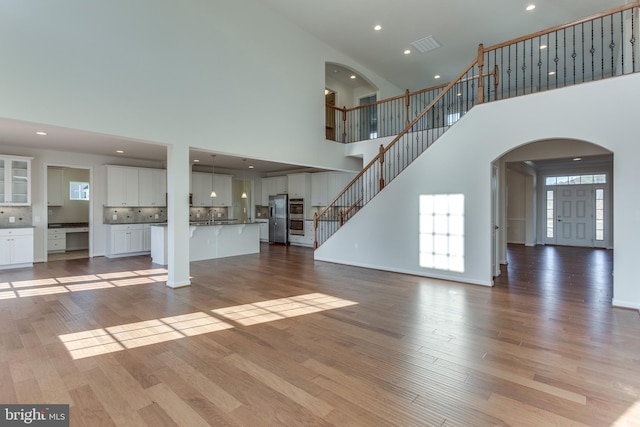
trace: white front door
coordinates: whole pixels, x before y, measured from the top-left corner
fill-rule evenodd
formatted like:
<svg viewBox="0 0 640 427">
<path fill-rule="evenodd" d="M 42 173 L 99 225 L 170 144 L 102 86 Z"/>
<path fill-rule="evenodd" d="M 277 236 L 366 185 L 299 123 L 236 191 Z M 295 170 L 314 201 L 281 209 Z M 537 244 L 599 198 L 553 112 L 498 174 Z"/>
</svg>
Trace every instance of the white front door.
<svg viewBox="0 0 640 427">
<path fill-rule="evenodd" d="M 592 247 L 595 227 L 594 208 L 594 198 L 592 185 L 569 185 L 565 186 L 557 186 L 556 197 L 556 243 L 560 245 Z"/>
</svg>

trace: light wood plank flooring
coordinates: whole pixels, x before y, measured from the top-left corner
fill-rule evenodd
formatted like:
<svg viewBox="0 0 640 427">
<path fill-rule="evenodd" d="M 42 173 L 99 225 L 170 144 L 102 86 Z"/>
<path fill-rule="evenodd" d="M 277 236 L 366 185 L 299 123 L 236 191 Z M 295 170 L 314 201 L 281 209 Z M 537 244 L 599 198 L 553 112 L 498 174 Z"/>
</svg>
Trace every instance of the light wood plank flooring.
<svg viewBox="0 0 640 427">
<path fill-rule="evenodd" d="M 611 251 L 509 247 L 509 265 L 493 289 L 313 261 L 311 249 L 263 245 L 260 254 L 191 263 L 192 287 L 173 290 L 165 287 L 166 273 L 147 257 L 82 259 L 51 262 L 30 268 L 0 272 L 0 403 L 70 403 L 72 426 L 498 426 L 640 425 L 640 317 L 636 311 L 611 308 Z"/>
</svg>

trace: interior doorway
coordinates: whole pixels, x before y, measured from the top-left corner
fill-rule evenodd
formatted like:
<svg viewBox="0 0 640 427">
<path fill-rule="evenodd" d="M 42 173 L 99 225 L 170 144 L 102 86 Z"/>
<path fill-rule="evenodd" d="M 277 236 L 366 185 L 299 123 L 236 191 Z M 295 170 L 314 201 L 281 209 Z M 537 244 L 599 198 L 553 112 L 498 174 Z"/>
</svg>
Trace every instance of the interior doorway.
<svg viewBox="0 0 640 427">
<path fill-rule="evenodd" d="M 90 248 L 91 212 L 91 170 L 87 168 L 53 165 L 46 165 L 47 209 L 47 233 L 45 241 L 45 261 L 66 260 L 70 259 L 85 258 L 92 256 Z"/>
</svg>

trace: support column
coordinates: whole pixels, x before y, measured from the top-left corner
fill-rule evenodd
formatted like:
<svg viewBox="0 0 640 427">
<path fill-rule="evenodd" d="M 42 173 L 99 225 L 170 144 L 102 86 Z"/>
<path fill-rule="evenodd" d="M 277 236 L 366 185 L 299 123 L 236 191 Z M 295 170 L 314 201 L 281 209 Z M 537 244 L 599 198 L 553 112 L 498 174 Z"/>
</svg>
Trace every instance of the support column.
<svg viewBox="0 0 640 427">
<path fill-rule="evenodd" d="M 190 239 L 189 228 L 189 188 L 190 176 L 189 147 L 173 145 L 167 147 L 167 181 L 168 203 L 167 209 L 168 223 L 168 274 L 167 287 L 178 288 L 190 285 L 189 272 L 189 261 L 190 257 L 189 250 Z"/>
</svg>

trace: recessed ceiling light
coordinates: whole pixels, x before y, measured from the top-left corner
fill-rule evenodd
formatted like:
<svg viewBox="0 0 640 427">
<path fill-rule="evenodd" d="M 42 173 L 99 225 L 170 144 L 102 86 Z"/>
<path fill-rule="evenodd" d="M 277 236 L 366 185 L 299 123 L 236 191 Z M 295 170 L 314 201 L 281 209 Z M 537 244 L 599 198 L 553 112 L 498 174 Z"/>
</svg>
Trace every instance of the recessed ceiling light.
<svg viewBox="0 0 640 427">
<path fill-rule="evenodd" d="M 404 52 L 405 55 L 409 55 L 411 52 L 412 51 L 408 49 L 407 48 Z"/>
<path fill-rule="evenodd" d="M 579 161 L 583 160 L 579 157 L 575 157 L 577 158 L 574 158 L 571 160 L 575 161 Z"/>
<path fill-rule="evenodd" d="M 36 134 L 38 135 L 45 136 L 48 134 L 45 132 L 41 131 L 37 131 Z"/>
<path fill-rule="evenodd" d="M 122 150 L 116 150 L 116 153 L 122 154 L 125 152 Z"/>
<path fill-rule="evenodd" d="M 356 79 L 356 75 L 351 75 L 350 78 L 353 79 L 351 80 Z"/>
<path fill-rule="evenodd" d="M 439 75 L 435 75 L 434 77 L 435 79 L 439 79 L 442 77 Z"/>
<path fill-rule="evenodd" d="M 548 46 L 546 45 L 541 45 L 540 47 L 540 51 L 541 50 L 547 49 Z"/>
<path fill-rule="evenodd" d="M 253 169 L 255 167 L 253 165 L 249 165 L 248 167 L 249 169 Z"/>
<path fill-rule="evenodd" d="M 462 93 L 457 93 L 457 96 L 460 97 L 462 96 Z"/>
<path fill-rule="evenodd" d="M 381 25 L 376 25 L 374 28 L 375 31 L 380 31 L 382 29 Z"/>
<path fill-rule="evenodd" d="M 531 11 L 535 9 L 536 8 L 535 4 L 529 4 L 528 6 L 527 4 L 526 11 Z"/>
<path fill-rule="evenodd" d="M 196 163 L 200 162 L 200 160 L 198 159 L 194 159 L 193 162 Z"/>
<path fill-rule="evenodd" d="M 557 73 L 555 71 L 551 71 L 547 74 L 550 75 L 554 75 Z"/>
</svg>

